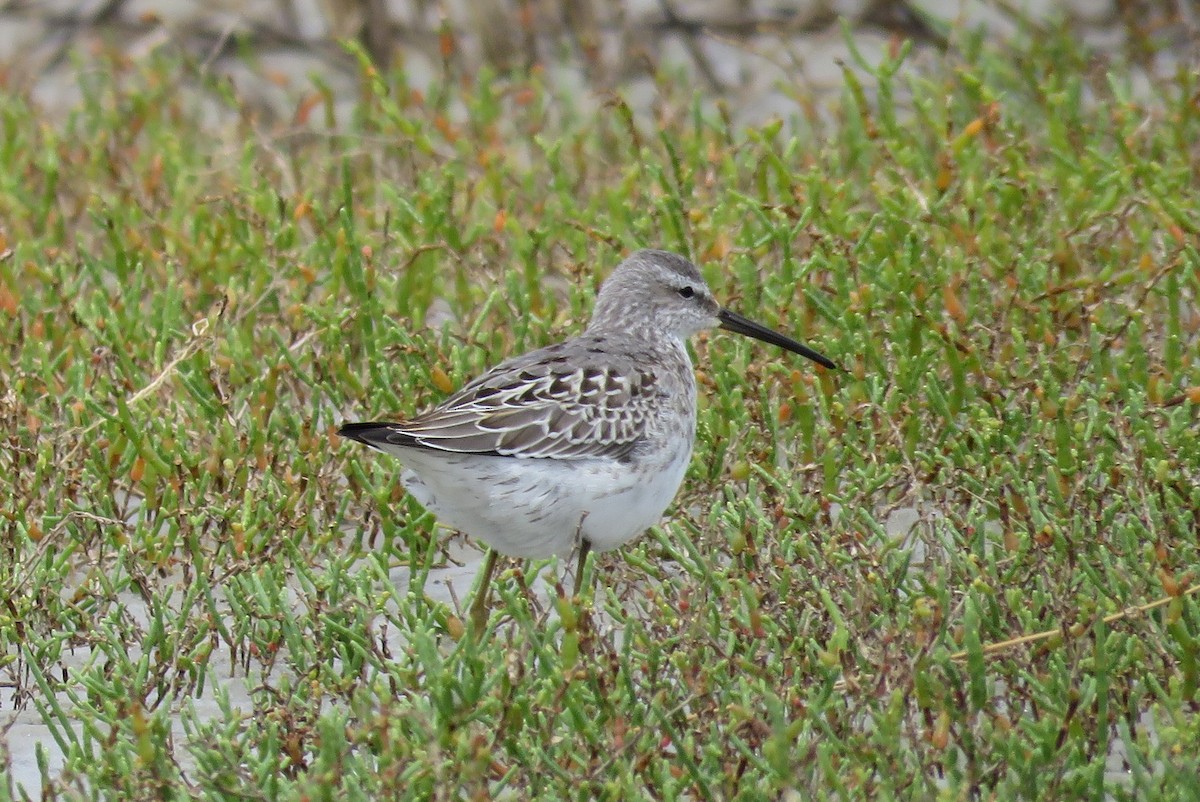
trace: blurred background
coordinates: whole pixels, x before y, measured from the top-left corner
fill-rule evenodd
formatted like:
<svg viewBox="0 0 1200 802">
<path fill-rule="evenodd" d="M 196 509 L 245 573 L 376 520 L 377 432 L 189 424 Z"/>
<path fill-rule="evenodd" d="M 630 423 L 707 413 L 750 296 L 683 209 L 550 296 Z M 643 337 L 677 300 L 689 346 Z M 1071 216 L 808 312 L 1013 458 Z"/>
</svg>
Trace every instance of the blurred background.
<svg viewBox="0 0 1200 802">
<path fill-rule="evenodd" d="M 229 79 L 244 102 L 268 116 L 288 120 L 314 75 L 350 108 L 354 102 L 359 71 L 345 41 L 355 42 L 377 68 L 402 67 L 409 85 L 420 92 L 443 77 L 541 68 L 551 89 L 568 94 L 579 104 L 600 103 L 616 89 L 637 113 L 654 101 L 656 75 L 693 84 L 711 103 L 722 99 L 735 122 L 751 125 L 776 117 L 820 119 L 820 106 L 841 90 L 843 70 L 873 63 L 908 39 L 915 50 L 905 67 L 920 70 L 923 59 L 958 45 L 961 36 L 1001 39 L 1022 30 L 1036 36 L 1038 26 L 1066 20 L 1096 55 L 1095 70 L 1103 72 L 1108 57 L 1123 56 L 1136 64 L 1145 83 L 1196 64 L 1200 11 L 1192 0 L 665 0 L 287 0 L 10 0 L 0 3 L 0 85 L 30 94 L 49 114 L 60 113 L 77 103 L 83 91 L 77 69 L 113 63 L 112 58 L 143 59 L 163 52 L 192 59 L 203 72 Z"/>
</svg>

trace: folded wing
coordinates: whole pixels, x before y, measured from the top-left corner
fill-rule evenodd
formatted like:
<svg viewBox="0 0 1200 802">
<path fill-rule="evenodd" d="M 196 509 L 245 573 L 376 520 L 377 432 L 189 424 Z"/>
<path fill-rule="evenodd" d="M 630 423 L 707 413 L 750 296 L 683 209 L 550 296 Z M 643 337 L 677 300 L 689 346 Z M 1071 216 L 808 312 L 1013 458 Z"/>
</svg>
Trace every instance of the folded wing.
<svg viewBox="0 0 1200 802">
<path fill-rule="evenodd" d="M 652 372 L 628 362 L 614 362 L 598 350 L 577 352 L 569 359 L 558 345 L 503 363 L 465 387 L 437 407 L 406 422 L 346 424 L 338 433 L 376 447 L 387 445 L 438 450 L 454 453 L 552 459 L 622 458 L 645 436 L 647 428 L 658 414 L 663 397 Z"/>
</svg>

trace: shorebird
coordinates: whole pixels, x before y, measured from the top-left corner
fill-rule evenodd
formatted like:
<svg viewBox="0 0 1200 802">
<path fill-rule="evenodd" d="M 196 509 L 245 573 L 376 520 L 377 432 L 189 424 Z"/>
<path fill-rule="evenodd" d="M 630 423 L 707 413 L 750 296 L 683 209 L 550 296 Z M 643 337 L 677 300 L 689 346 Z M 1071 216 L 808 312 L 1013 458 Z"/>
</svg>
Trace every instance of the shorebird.
<svg viewBox="0 0 1200 802">
<path fill-rule="evenodd" d="M 337 433 L 399 458 L 405 468 L 400 477 L 407 491 L 444 524 L 485 543 L 489 548 L 470 613 L 476 632 L 486 623 L 487 597 L 498 554 L 520 558 L 545 558 L 579 549 L 573 589 L 578 595 L 588 554 L 615 549 L 634 539 L 659 520 L 681 484 L 693 450 L 696 425 L 696 382 L 685 340 L 701 330 L 717 326 L 789 350 L 832 370 L 835 363 L 804 344 L 718 305 L 697 267 L 685 257 L 659 250 L 639 250 L 621 262 L 600 289 L 590 323 L 582 335 L 503 361 L 430 410 L 404 422 L 347 423 Z"/>
</svg>

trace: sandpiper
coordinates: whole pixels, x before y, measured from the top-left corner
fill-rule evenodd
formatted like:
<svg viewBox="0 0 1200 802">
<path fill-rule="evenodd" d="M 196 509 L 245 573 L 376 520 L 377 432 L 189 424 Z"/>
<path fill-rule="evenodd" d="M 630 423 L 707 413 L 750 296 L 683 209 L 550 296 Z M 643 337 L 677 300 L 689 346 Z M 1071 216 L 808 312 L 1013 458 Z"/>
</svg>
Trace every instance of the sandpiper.
<svg viewBox="0 0 1200 802">
<path fill-rule="evenodd" d="M 498 554 L 522 558 L 543 558 L 578 551 L 574 588 L 578 594 L 588 553 L 612 550 L 636 538 L 659 520 L 680 486 L 692 453 L 696 426 L 696 381 L 685 341 L 700 330 L 717 326 L 779 346 L 835 370 L 835 363 L 805 345 L 718 305 L 695 264 L 682 256 L 659 250 L 640 250 L 623 261 L 601 287 L 590 324 L 582 335 L 502 362 L 430 410 L 405 422 L 346 423 L 337 433 L 400 458 L 404 466 L 401 479 L 408 492 L 443 523 L 490 546 L 470 613 L 476 631 L 483 631 L 490 582 Z"/>
</svg>

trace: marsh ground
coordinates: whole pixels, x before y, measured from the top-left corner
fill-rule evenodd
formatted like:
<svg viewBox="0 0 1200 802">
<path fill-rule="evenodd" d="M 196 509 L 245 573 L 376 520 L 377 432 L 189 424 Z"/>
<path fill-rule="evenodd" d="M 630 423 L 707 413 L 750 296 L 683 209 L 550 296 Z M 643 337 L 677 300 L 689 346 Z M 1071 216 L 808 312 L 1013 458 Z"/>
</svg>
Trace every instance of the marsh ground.
<svg viewBox="0 0 1200 802">
<path fill-rule="evenodd" d="M 1189 799 L 1199 773 L 1196 571 L 1200 543 L 1198 153 L 1200 80 L 1186 68 L 1152 82 L 1053 26 L 1001 42 L 963 31 L 933 67 L 905 71 L 903 46 L 848 68 L 824 131 L 737 124 L 665 72 L 637 114 L 618 95 L 578 112 L 539 72 L 458 74 L 419 90 L 360 55 L 353 103 L 314 82 L 287 119 L 263 117 L 201 63 L 159 54 L 81 72 L 81 105 L 53 122 L 20 92 L 0 98 L 0 414 L 7 443 L 0 455 L 0 637 L 7 736 L 3 798 L 489 798 Z M 470 577 L 470 546 L 451 543 L 395 483 L 395 466 L 332 436 L 342 418 L 414 413 L 500 357 L 571 333 L 584 323 L 597 283 L 625 251 L 649 244 L 693 255 L 720 297 L 806 339 L 850 369 L 838 376 L 716 334 L 695 343 L 703 400 L 696 457 L 669 519 L 633 546 L 601 559 L 593 622 L 556 596 L 552 581 L 509 570 L 487 638 L 464 639 L 456 603 Z M 23 766 L 11 766 L 20 724 L 49 736 Z"/>
</svg>

